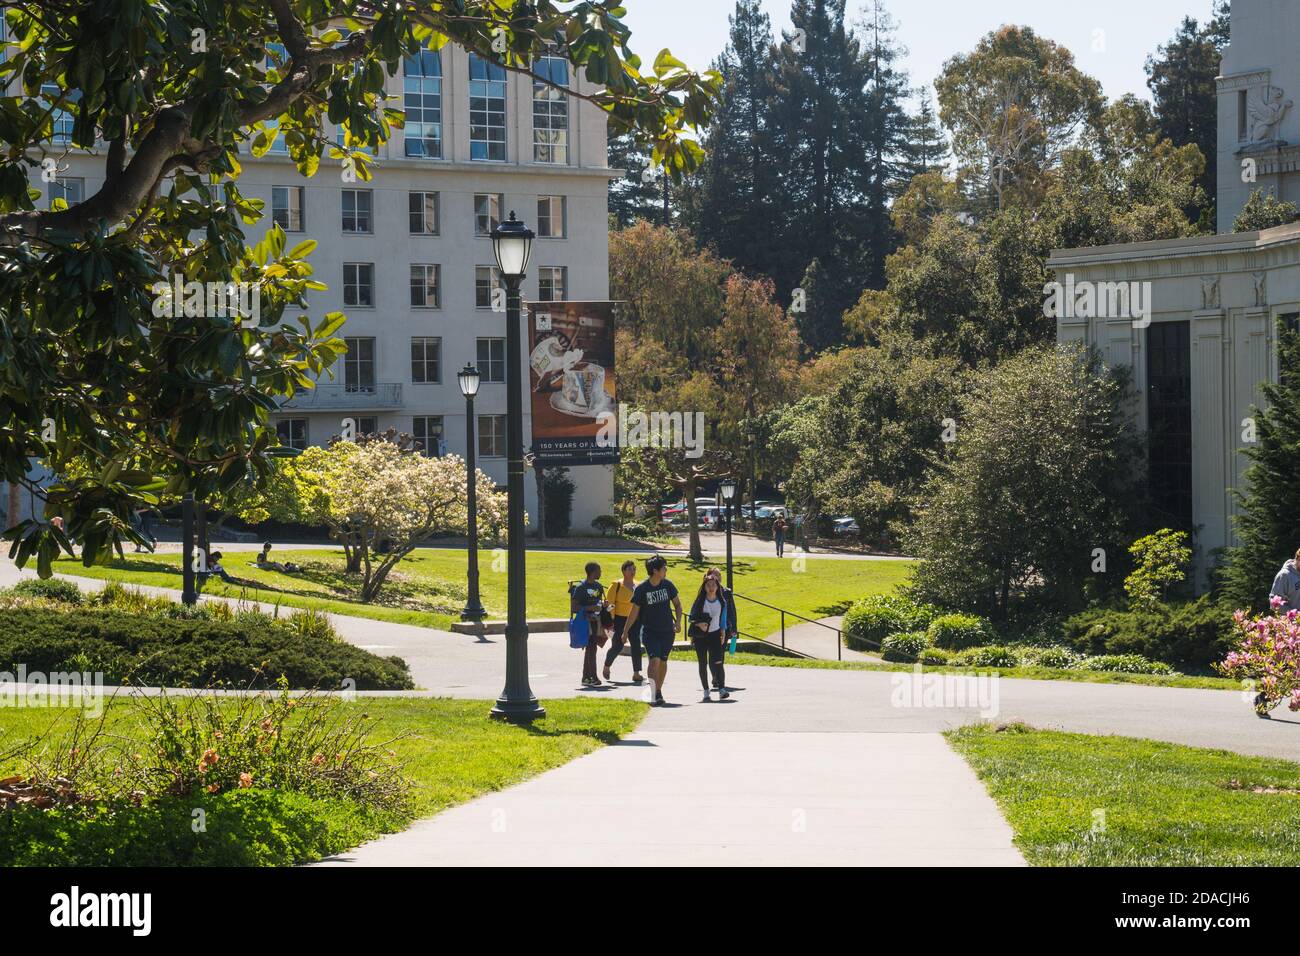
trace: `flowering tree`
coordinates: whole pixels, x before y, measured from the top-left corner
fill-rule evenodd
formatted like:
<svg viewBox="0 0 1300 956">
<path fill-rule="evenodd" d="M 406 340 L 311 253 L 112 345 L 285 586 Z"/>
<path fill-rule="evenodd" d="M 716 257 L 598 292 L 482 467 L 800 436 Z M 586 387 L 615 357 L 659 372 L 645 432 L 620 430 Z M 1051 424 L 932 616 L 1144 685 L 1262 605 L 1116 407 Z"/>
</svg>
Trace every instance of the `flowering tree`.
<svg viewBox="0 0 1300 956">
<path fill-rule="evenodd" d="M 1293 610 L 1279 614 L 1283 599 L 1275 597 L 1270 601 L 1274 614 L 1251 619 L 1240 609 L 1233 616 L 1241 635 L 1241 644 L 1216 668 L 1230 678 L 1251 681 L 1258 692 L 1254 700 L 1255 713 L 1265 717 L 1282 700 L 1289 697 L 1289 710 L 1300 712 L 1300 612 Z"/>
<path fill-rule="evenodd" d="M 339 441 L 326 448 L 311 448 L 284 464 L 281 477 L 272 483 L 276 490 L 272 511 L 282 519 L 324 525 L 343 546 L 349 570 L 361 574 L 361 601 L 367 604 L 375 599 L 392 569 L 416 547 L 432 536 L 467 532 L 466 465 L 460 457 L 424 457 L 409 440 L 393 441 L 381 436 L 355 442 Z M 506 497 L 484 473 L 476 471 L 478 528 L 486 535 L 497 536 L 505 531 Z"/>
</svg>

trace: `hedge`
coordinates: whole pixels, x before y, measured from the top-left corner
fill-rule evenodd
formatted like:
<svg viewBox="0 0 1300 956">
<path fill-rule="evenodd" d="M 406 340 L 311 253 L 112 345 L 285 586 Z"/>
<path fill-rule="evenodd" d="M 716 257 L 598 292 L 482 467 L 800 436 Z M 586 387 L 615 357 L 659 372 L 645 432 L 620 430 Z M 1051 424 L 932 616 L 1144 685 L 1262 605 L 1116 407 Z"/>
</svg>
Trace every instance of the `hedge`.
<svg viewBox="0 0 1300 956">
<path fill-rule="evenodd" d="M 203 687 L 218 683 L 236 686 L 268 687 L 283 675 L 293 689 L 338 689 L 346 678 L 354 681 L 356 690 L 402 690 L 414 688 L 406 663 L 397 657 L 382 658 L 344 642 L 313 634 L 294 633 L 288 626 L 253 616 L 238 616 L 230 621 L 172 619 L 104 610 L 13 608 L 0 615 L 0 671 L 16 672 L 20 663 L 29 671 L 55 672 L 78 671 L 102 672 L 106 682 L 116 684 L 126 680 L 146 685 Z"/>
<path fill-rule="evenodd" d="M 860 600 L 845 615 L 843 625 L 846 641 L 850 648 L 861 651 L 876 651 L 881 649 L 886 638 L 895 634 L 925 630 L 940 612 L 932 606 L 919 604 L 905 597 L 890 595 L 877 595 Z"/>
<path fill-rule="evenodd" d="M 1207 594 L 1195 601 L 1127 610 L 1110 608 L 1086 610 L 1067 619 L 1063 626 L 1064 642 L 1085 655 L 1137 655 L 1174 665 L 1186 665 L 1203 668 L 1223 660 L 1236 643 L 1231 606 L 1217 603 Z"/>
<path fill-rule="evenodd" d="M 938 648 L 955 651 L 992 644 L 997 640 L 996 631 L 987 620 L 979 616 L 961 613 L 943 615 L 934 619 L 930 624 L 927 631 L 931 644 Z"/>
</svg>

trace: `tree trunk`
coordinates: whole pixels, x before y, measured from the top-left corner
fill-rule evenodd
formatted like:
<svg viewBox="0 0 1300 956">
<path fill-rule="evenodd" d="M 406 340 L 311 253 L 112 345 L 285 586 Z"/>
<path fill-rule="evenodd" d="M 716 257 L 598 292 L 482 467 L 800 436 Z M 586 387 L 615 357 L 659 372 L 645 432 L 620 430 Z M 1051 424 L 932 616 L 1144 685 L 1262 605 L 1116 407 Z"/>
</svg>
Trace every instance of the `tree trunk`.
<svg viewBox="0 0 1300 956">
<path fill-rule="evenodd" d="M 684 481 L 684 492 L 686 500 L 688 519 L 689 543 L 689 556 L 692 561 L 698 563 L 703 562 L 703 555 L 699 532 L 698 518 L 696 500 L 696 483 L 694 477 Z"/>
</svg>

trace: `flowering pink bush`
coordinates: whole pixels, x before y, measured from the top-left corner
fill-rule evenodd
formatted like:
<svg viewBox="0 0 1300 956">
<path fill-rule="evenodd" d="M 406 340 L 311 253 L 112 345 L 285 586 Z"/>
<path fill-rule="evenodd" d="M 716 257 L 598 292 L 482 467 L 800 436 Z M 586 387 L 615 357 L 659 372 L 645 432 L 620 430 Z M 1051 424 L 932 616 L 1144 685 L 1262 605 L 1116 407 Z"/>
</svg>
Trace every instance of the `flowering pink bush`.
<svg viewBox="0 0 1300 956">
<path fill-rule="evenodd" d="M 1274 596 L 1271 601 L 1272 615 L 1251 619 L 1240 609 L 1234 614 L 1234 621 L 1241 634 L 1239 648 L 1229 653 L 1217 669 L 1228 677 L 1252 681 L 1258 693 L 1254 701 L 1255 711 L 1263 717 L 1284 699 L 1289 698 L 1289 710 L 1300 711 L 1300 612 L 1292 610 L 1279 615 L 1279 610 L 1284 601 Z"/>
</svg>

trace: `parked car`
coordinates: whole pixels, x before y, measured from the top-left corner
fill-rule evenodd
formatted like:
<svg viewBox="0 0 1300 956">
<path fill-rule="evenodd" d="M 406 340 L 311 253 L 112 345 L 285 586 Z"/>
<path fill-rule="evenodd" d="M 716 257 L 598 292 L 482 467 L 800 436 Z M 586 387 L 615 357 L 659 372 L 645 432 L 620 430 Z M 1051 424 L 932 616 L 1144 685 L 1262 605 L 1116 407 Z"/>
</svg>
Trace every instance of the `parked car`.
<svg viewBox="0 0 1300 956">
<path fill-rule="evenodd" d="M 854 518 L 850 517 L 841 517 L 833 520 L 832 525 L 832 534 L 837 537 L 857 537 L 860 533 L 859 526 Z"/>
</svg>

